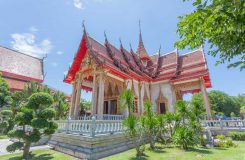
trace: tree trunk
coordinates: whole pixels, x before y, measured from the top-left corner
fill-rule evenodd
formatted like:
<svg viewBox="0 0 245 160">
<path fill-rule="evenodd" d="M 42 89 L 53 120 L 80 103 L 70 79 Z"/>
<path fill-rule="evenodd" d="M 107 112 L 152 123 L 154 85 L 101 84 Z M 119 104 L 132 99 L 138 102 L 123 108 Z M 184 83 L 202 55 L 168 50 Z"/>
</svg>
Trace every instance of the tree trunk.
<svg viewBox="0 0 245 160">
<path fill-rule="evenodd" d="M 25 142 L 23 153 L 23 157 L 24 159 L 28 159 L 29 158 L 29 154 L 31 143 L 32 142 L 26 141 Z"/>
</svg>

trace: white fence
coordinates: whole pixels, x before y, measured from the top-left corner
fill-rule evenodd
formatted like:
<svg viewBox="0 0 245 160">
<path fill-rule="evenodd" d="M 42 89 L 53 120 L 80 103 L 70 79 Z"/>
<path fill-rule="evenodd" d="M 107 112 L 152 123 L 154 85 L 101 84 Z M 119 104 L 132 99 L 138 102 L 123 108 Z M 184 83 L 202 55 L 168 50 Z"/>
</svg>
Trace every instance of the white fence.
<svg viewBox="0 0 245 160">
<path fill-rule="evenodd" d="M 224 129 L 222 128 L 238 129 L 245 129 L 245 120 L 204 120 L 206 121 L 202 121 L 203 126 L 208 127 L 217 128 Z"/>
<path fill-rule="evenodd" d="M 64 120 L 56 121 L 56 122 L 58 125 L 58 132 L 75 133 L 83 135 L 88 135 L 93 137 L 100 134 L 111 134 L 119 132 L 122 132 L 124 129 L 121 120 L 96 120 L 96 118 L 92 116 L 92 120 Z"/>
<path fill-rule="evenodd" d="M 126 117 L 123 115 L 117 115 L 103 114 L 102 117 L 103 120 L 122 120 Z M 78 118 L 80 119 L 78 120 L 92 120 L 92 116 L 82 116 Z M 94 114 L 96 115 L 92 115 L 97 119 L 99 119 L 99 115 L 98 114 Z"/>
</svg>

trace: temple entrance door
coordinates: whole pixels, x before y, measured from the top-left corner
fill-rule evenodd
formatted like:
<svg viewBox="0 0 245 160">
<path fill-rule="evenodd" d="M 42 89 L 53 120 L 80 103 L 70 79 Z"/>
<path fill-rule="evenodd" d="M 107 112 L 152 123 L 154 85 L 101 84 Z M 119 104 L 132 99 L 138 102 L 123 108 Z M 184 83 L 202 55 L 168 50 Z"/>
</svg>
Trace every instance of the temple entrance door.
<svg viewBox="0 0 245 160">
<path fill-rule="evenodd" d="M 165 103 L 160 103 L 159 106 L 160 104 L 159 108 L 160 106 L 160 114 L 165 114 L 166 112 L 166 108 Z"/>
<path fill-rule="evenodd" d="M 115 115 L 117 114 L 117 100 L 111 100 L 110 103 L 110 114 Z"/>
<path fill-rule="evenodd" d="M 103 114 L 108 114 L 109 112 L 109 110 L 108 101 L 104 101 L 104 107 Z"/>
</svg>

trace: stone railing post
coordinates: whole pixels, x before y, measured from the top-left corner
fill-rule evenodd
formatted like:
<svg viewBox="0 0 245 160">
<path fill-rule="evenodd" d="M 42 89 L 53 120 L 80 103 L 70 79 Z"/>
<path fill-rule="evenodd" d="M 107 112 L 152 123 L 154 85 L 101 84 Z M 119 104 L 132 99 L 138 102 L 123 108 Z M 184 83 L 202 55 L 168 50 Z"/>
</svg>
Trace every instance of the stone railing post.
<svg viewBox="0 0 245 160">
<path fill-rule="evenodd" d="M 220 125 L 222 131 L 223 129 L 223 122 L 224 121 L 220 120 Z"/>
<path fill-rule="evenodd" d="M 92 120 L 90 128 L 90 135 L 91 137 L 95 137 L 96 121 L 96 120 L 95 116 L 92 116 Z"/>
<path fill-rule="evenodd" d="M 70 133 L 69 127 L 70 129 L 70 123 L 71 117 L 68 117 L 66 125 L 66 132 L 67 134 Z"/>
</svg>

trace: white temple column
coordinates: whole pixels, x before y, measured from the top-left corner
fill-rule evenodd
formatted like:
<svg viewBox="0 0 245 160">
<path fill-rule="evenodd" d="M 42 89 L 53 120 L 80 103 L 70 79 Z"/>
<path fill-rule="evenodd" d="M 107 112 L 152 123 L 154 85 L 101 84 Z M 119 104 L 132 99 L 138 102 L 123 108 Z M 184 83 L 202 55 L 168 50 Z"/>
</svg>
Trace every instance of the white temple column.
<svg viewBox="0 0 245 160">
<path fill-rule="evenodd" d="M 103 119 L 103 115 L 104 103 L 104 77 L 103 73 L 100 73 L 99 80 L 99 89 L 98 104 L 98 119 Z"/>
<path fill-rule="evenodd" d="M 139 115 L 143 114 L 144 104 L 143 97 L 144 99 L 144 87 L 145 87 L 143 82 L 140 82 L 139 87 L 139 98 L 140 96 L 139 103 Z"/>
<path fill-rule="evenodd" d="M 75 103 L 76 97 L 76 84 L 74 81 L 72 84 L 73 87 L 72 90 L 71 105 L 69 111 L 69 117 L 70 119 L 73 115 Z"/>
<path fill-rule="evenodd" d="M 210 105 L 208 96 L 204 82 L 204 80 L 203 79 L 199 80 L 201 81 L 201 87 L 200 85 L 201 89 L 201 90 L 203 97 L 204 104 L 206 109 L 207 117 L 209 120 L 212 119 Z"/>
<path fill-rule="evenodd" d="M 78 117 L 80 109 L 80 105 L 81 93 L 81 89 L 82 77 L 81 72 L 78 76 L 78 78 L 76 88 L 77 92 L 76 90 L 76 98 L 75 103 L 74 107 L 75 105 L 73 116 L 74 114 L 74 119 L 78 119 Z"/>
<path fill-rule="evenodd" d="M 96 78 L 96 74 L 94 73 L 93 83 L 92 94 L 92 104 L 91 111 L 92 115 L 96 114 L 96 110 L 97 106 L 96 108 L 97 102 L 97 85 Z"/>
</svg>

